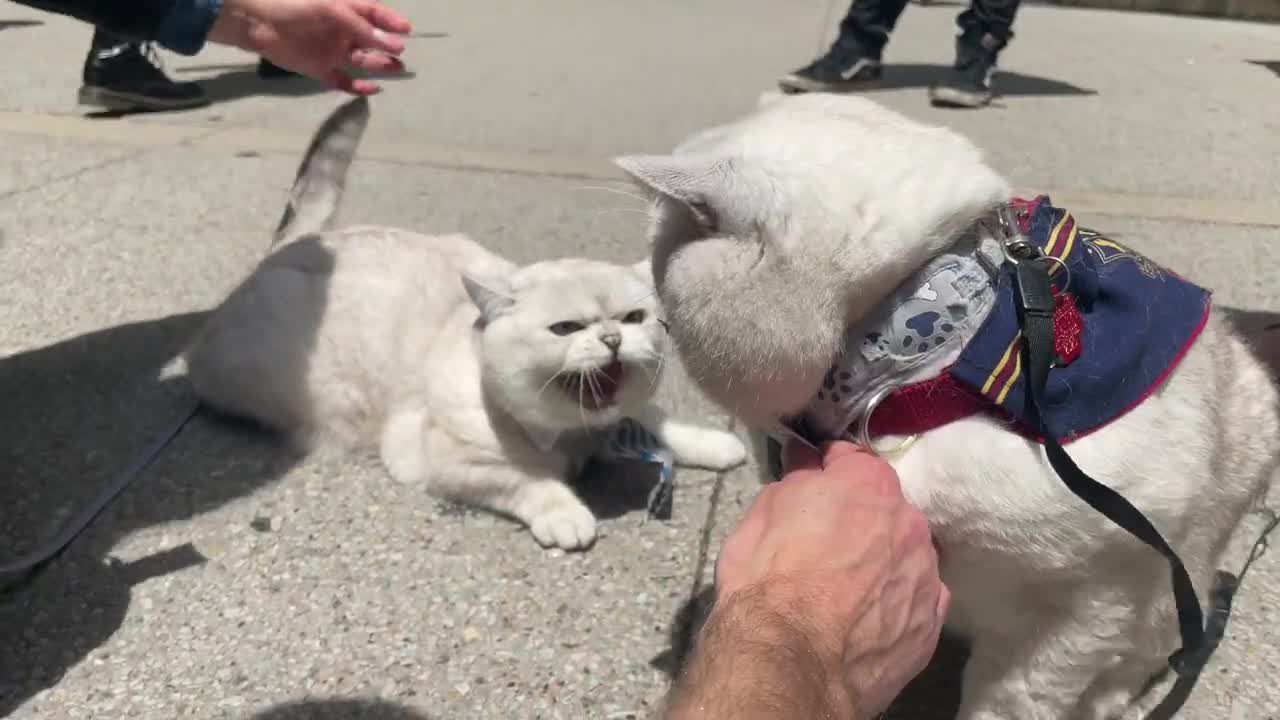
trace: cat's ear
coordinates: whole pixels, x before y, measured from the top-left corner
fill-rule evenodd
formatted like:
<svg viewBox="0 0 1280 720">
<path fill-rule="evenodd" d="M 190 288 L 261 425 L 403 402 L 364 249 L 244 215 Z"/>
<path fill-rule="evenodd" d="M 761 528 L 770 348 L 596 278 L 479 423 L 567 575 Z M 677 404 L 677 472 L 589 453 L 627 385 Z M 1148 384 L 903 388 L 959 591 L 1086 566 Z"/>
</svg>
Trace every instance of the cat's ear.
<svg viewBox="0 0 1280 720">
<path fill-rule="evenodd" d="M 505 281 L 497 277 L 487 276 L 482 279 L 463 273 L 462 281 L 468 295 L 479 310 L 483 319 L 488 322 L 515 304 L 510 289 Z"/>
<path fill-rule="evenodd" d="M 613 162 L 634 181 L 645 188 L 683 203 L 694 213 L 700 223 L 707 227 L 714 227 L 716 222 L 713 199 L 714 194 L 722 190 L 728 170 L 726 162 L 713 157 L 699 154 L 682 154 L 678 155 L 634 155 L 615 158 Z"/>
</svg>

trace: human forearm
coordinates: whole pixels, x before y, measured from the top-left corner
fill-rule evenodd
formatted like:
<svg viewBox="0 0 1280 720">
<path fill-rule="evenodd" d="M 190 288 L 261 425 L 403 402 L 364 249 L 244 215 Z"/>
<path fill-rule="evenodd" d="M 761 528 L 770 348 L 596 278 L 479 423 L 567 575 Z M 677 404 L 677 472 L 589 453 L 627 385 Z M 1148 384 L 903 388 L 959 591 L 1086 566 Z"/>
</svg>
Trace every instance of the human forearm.
<svg viewBox="0 0 1280 720">
<path fill-rule="evenodd" d="M 778 605 L 779 598 L 768 598 L 769 588 L 755 586 L 719 600 L 700 633 L 693 654 L 669 697 L 664 720 L 772 720 L 783 717 L 830 720 L 861 720 L 843 684 L 831 673 L 830 650 L 821 648 L 817 628 L 806 627 L 803 620 Z"/>
</svg>

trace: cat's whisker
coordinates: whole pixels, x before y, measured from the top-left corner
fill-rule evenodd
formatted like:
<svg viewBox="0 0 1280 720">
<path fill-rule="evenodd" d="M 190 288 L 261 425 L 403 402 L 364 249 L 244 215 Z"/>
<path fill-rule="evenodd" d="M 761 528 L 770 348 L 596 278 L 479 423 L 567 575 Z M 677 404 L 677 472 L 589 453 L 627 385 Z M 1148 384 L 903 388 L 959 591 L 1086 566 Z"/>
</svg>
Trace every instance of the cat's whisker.
<svg viewBox="0 0 1280 720">
<path fill-rule="evenodd" d="M 649 392 L 653 392 L 658 382 L 661 377 L 664 366 L 666 354 L 653 349 L 643 350 L 646 358 L 657 360 L 657 367 L 651 371 L 647 365 L 640 364 L 641 369 L 649 378 Z"/>
<path fill-rule="evenodd" d="M 589 369 L 586 379 L 593 401 L 598 405 L 603 395 L 603 391 L 598 384 L 596 377 L 604 374 L 599 368 L 594 367 Z"/>
<path fill-rule="evenodd" d="M 585 374 L 582 370 L 578 370 L 578 404 L 583 428 L 589 430 L 590 425 L 587 419 L 585 406 L 583 400 L 583 393 L 586 385 L 585 378 Z"/>
<path fill-rule="evenodd" d="M 657 288 L 652 288 L 645 293 L 634 298 L 630 300 L 630 304 L 636 304 L 653 297 L 657 294 Z"/>
<path fill-rule="evenodd" d="M 649 213 L 647 211 L 633 208 L 608 208 L 593 212 L 591 216 L 596 217 L 610 213 L 630 213 L 639 214 L 647 217 Z"/>
<path fill-rule="evenodd" d="M 562 377 L 566 371 L 562 370 L 552 375 L 539 389 L 535 395 L 535 399 L 540 398 L 543 393 L 549 386 L 551 384 Z"/>
<path fill-rule="evenodd" d="M 651 201 L 634 193 L 619 189 L 601 186 L 582 186 L 573 189 L 578 190 L 591 190 L 616 194 L 631 198 L 636 200 L 647 206 Z"/>
</svg>

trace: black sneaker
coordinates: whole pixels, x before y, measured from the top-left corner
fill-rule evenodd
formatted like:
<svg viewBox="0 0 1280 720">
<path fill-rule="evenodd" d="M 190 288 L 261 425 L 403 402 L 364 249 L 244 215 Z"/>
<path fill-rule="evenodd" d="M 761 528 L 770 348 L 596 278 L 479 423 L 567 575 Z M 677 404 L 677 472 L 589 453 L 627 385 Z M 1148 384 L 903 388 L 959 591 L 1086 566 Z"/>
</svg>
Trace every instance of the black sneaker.
<svg viewBox="0 0 1280 720">
<path fill-rule="evenodd" d="M 932 106 L 941 107 L 974 109 L 987 106 L 993 98 L 992 78 L 995 71 L 998 52 L 998 42 L 988 33 L 976 42 L 962 36 L 957 42 L 957 58 L 954 66 L 945 82 L 933 85 L 929 89 L 929 95 Z"/>
<path fill-rule="evenodd" d="M 806 66 L 784 76 L 779 81 L 780 90 L 789 93 L 812 92 L 834 92 L 864 89 L 876 85 L 882 76 L 882 66 L 879 58 L 855 46 L 841 45 L 838 41 L 826 54 Z"/>
<path fill-rule="evenodd" d="M 79 103 L 120 112 L 176 110 L 205 106 L 209 101 L 201 86 L 193 82 L 176 82 L 167 77 L 163 71 L 157 54 L 150 44 L 124 43 L 110 47 L 90 50 L 83 69 L 83 83 L 79 91 Z"/>
</svg>

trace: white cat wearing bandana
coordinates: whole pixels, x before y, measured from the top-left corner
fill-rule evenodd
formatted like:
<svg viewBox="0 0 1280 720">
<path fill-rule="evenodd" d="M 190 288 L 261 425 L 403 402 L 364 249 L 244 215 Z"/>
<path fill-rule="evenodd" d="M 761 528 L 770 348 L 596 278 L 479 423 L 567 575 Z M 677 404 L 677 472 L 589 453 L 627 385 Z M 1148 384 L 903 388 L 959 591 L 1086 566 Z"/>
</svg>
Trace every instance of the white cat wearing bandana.
<svg viewBox="0 0 1280 720">
<path fill-rule="evenodd" d="M 1011 205 L 1011 187 L 971 142 L 948 129 L 921 124 L 862 98 L 815 94 L 770 99 L 740 120 L 695 134 L 669 155 L 620 157 L 617 164 L 655 198 L 652 211 L 653 271 L 673 339 L 685 365 L 704 391 L 755 431 L 757 441 L 783 421 L 816 439 L 867 438 L 896 466 L 907 498 L 927 514 L 939 545 L 943 576 L 955 595 L 950 626 L 972 639 L 959 714 L 961 720 L 1098 720 L 1140 716 L 1159 696 L 1140 697 L 1140 690 L 1180 646 L 1179 620 L 1166 559 L 1073 494 L 1046 458 L 1045 445 L 1020 420 L 1027 394 L 1027 370 L 1007 267 L 1009 245 L 995 232 L 1002 206 L 1011 208 L 1018 230 L 1040 251 L 1054 291 L 1053 360 L 1042 408 L 1071 458 L 1090 477 L 1114 489 L 1147 517 L 1184 563 L 1201 605 L 1206 603 L 1225 544 L 1243 516 L 1265 497 L 1278 461 L 1277 395 L 1267 372 L 1208 301 L 1210 295 L 1107 238 L 1075 226 L 1074 218 L 1040 198 Z"/>
<path fill-rule="evenodd" d="M 187 370 L 197 394 L 212 407 L 287 434 L 301 448 L 362 446 L 376 449 L 392 477 L 438 495 L 496 511 L 524 523 L 541 545 L 572 550 L 588 547 L 597 535 L 595 516 L 566 483 L 608 440 L 608 430 L 627 417 L 649 431 L 680 464 L 722 470 L 744 462 L 747 448 L 732 433 L 675 422 L 653 405 L 666 341 L 647 261 L 633 267 L 570 257 L 518 267 L 461 235 L 428 235 L 382 226 L 333 227 L 348 168 L 369 117 L 368 99 L 358 98 L 338 108 L 319 129 L 302 164 L 276 238 L 277 248 L 214 312 L 186 351 Z"/>
</svg>

